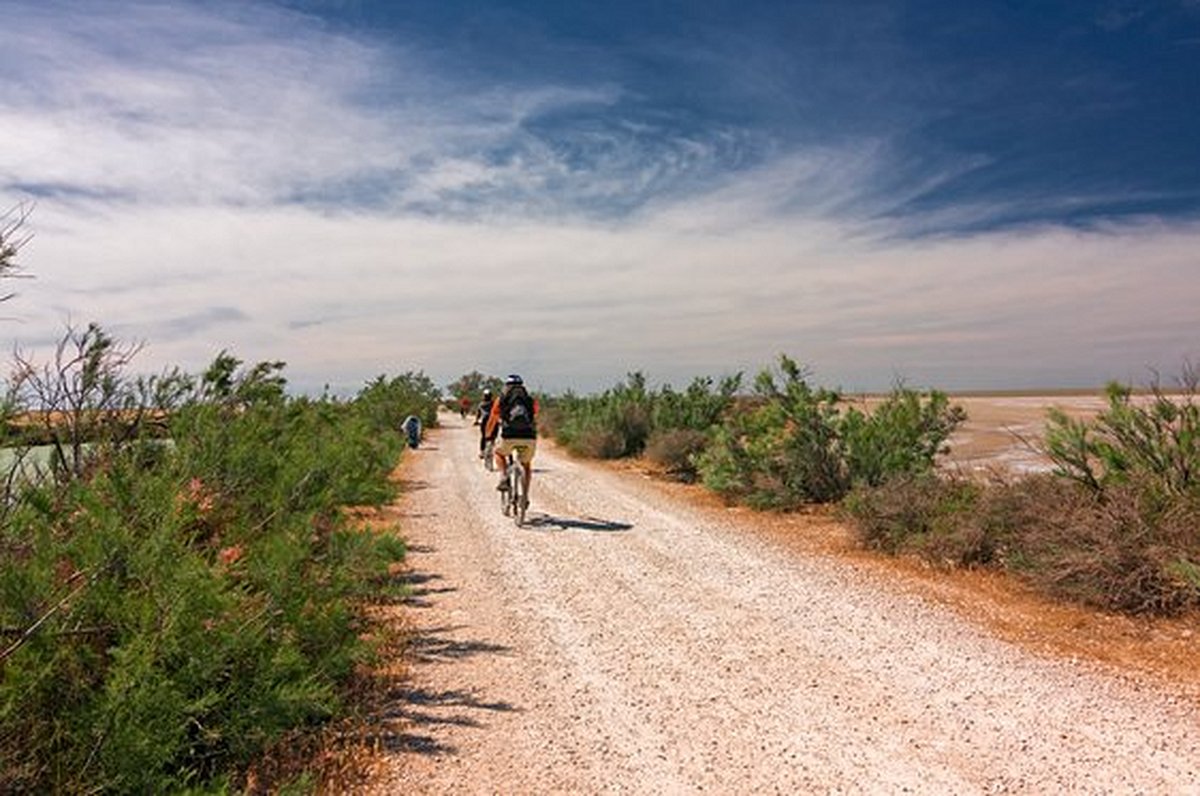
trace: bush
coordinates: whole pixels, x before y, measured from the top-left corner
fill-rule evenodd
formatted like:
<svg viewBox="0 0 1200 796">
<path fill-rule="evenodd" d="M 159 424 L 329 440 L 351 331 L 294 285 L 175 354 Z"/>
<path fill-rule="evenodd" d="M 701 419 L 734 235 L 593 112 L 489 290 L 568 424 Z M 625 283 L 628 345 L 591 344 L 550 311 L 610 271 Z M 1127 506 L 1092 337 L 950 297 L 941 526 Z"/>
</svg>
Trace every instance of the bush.
<svg viewBox="0 0 1200 796">
<path fill-rule="evenodd" d="M 995 556 L 997 545 L 978 524 L 972 521 L 980 505 L 980 488 L 964 480 L 947 480 L 929 474 L 892 479 L 877 488 L 863 484 L 849 495 L 842 508 L 854 521 L 862 539 L 867 546 L 890 553 L 917 552 L 934 561 L 958 564 L 989 563 Z"/>
<path fill-rule="evenodd" d="M 91 446 L 87 465 L 69 478 L 48 479 L 19 488 L 0 528 L 0 627 L 4 634 L 0 699 L 0 790 L 49 792 L 116 791 L 152 792 L 228 785 L 269 746 L 295 731 L 322 723 L 343 709 L 340 692 L 356 666 L 372 652 L 360 638 L 359 604 L 396 588 L 386 567 L 404 553 L 398 539 L 352 527 L 341 505 L 385 500 L 393 493 L 386 479 L 403 447 L 395 430 L 375 426 L 368 406 L 285 396 L 280 362 L 247 367 L 223 352 L 204 375 L 182 379 L 187 397 L 170 413 L 171 444 L 135 437 L 120 445 Z M 119 381 L 121 372 L 108 369 L 104 376 Z"/>
<path fill-rule="evenodd" d="M 674 391 L 669 384 L 657 391 L 648 390 L 643 373 L 632 373 L 622 382 L 598 396 L 582 397 L 569 393 L 552 401 L 543 427 L 574 454 L 607 459 L 641 455 L 645 451 L 653 435 L 674 430 L 686 430 L 704 433 L 720 420 L 731 404 L 740 383 L 740 376 L 725 378 L 715 388 L 712 379 L 698 378 L 682 393 Z"/>
<path fill-rule="evenodd" d="M 432 381 L 421 372 L 409 372 L 390 379 L 382 374 L 366 385 L 356 396 L 355 403 L 358 409 L 375 428 L 398 430 L 406 417 L 412 415 L 419 417 L 424 427 L 431 428 L 437 426 L 437 410 L 440 393 Z"/>
<path fill-rule="evenodd" d="M 938 454 L 943 453 L 946 440 L 967 417 L 961 407 L 951 405 L 946 394 L 934 391 L 924 396 L 898 385 L 870 415 L 851 408 L 842 420 L 839 432 L 845 443 L 846 466 L 853 483 L 877 486 L 894 477 L 907 477 L 932 472 Z"/>
<path fill-rule="evenodd" d="M 1052 475 L 1034 476 L 1015 481 L 978 484 L 930 475 L 894 480 L 879 487 L 857 489 L 843 505 L 866 545 L 891 553 L 915 553 L 937 564 L 991 566 L 1004 569 L 1027 581 L 1047 595 L 1104 609 L 1129 613 L 1176 614 L 1200 608 L 1200 502 L 1193 497 L 1164 507 L 1147 486 L 1129 483 L 1108 487 L 1103 499 L 1084 484 Z"/>
<path fill-rule="evenodd" d="M 1131 387 L 1112 382 L 1106 389 L 1107 408 L 1091 421 L 1075 420 L 1056 408 L 1050 411 L 1045 448 L 1060 474 L 1099 494 L 1114 485 L 1133 483 L 1167 500 L 1200 493 L 1200 371 L 1185 365 L 1178 395 L 1169 395 L 1157 383 L 1151 386 L 1150 401 L 1144 405 L 1136 404 Z"/>
<path fill-rule="evenodd" d="M 1017 571 L 1047 593 L 1103 609 L 1137 614 L 1146 613 L 1173 615 L 1200 607 L 1200 501 L 1194 496 L 1164 506 L 1155 498 L 1152 486 L 1130 482 L 1107 488 L 1104 500 L 1078 484 L 1061 481 L 1032 505 L 1020 537 L 1020 557 L 1013 562 Z"/>
<path fill-rule="evenodd" d="M 926 397 L 900 386 L 870 415 L 855 409 L 842 412 L 842 397 L 837 391 L 813 387 L 807 382 L 808 372 L 786 356 L 780 358 L 780 379 L 770 371 L 762 371 L 754 384 L 759 400 L 730 415 L 697 461 L 704 484 L 731 500 L 744 501 L 756 507 L 789 509 L 805 503 L 828 503 L 842 499 L 856 483 L 879 484 L 891 478 L 929 472 L 946 439 L 966 415 L 938 392 Z"/>
<path fill-rule="evenodd" d="M 656 431 L 651 434 L 645 454 L 647 459 L 661 467 L 669 474 L 685 482 L 693 482 L 697 476 L 695 459 L 705 448 L 709 437 L 703 432 L 685 428 L 674 428 L 666 431 Z"/>
</svg>

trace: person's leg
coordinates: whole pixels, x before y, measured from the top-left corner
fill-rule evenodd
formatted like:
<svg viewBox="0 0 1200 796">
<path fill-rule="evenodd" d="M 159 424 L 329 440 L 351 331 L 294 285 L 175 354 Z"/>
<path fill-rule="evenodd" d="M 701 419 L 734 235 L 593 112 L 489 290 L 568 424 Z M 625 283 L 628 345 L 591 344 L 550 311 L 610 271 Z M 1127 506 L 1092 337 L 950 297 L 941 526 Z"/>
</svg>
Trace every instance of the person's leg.
<svg viewBox="0 0 1200 796">
<path fill-rule="evenodd" d="M 519 449 L 519 455 L 524 466 L 523 471 L 523 482 L 525 499 L 528 501 L 530 492 L 533 468 L 532 464 L 536 448 L 536 441 L 531 441 Z"/>
<path fill-rule="evenodd" d="M 496 468 L 501 474 L 498 489 L 507 489 L 506 457 L 510 449 L 503 438 L 497 438 L 494 449 Z"/>
</svg>

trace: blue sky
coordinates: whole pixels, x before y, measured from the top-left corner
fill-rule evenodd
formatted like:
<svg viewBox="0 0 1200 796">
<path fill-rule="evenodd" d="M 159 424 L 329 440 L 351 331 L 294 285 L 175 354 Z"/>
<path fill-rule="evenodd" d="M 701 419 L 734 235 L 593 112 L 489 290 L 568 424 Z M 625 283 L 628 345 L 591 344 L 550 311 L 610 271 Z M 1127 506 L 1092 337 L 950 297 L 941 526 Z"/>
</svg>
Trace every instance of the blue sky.
<svg viewBox="0 0 1200 796">
<path fill-rule="evenodd" d="M 353 390 L 376 374 L 422 369 L 442 383 L 469 369 L 521 373 L 545 389 L 601 389 L 635 368 L 676 385 L 695 375 L 757 369 L 784 351 L 812 365 L 818 380 L 859 390 L 886 387 L 895 378 L 951 389 L 1094 385 L 1111 378 L 1139 381 L 1200 354 L 1200 1 L 963 3 L 949 2 L 543 2 L 306 0 L 243 2 L 7 0 L 0 66 L 0 209 L 34 203 L 18 296 L 4 307 L 12 344 L 42 350 L 70 323 L 97 321 L 123 339 L 145 341 L 140 366 L 199 368 L 223 347 L 248 360 L 283 359 L 295 388 Z"/>
</svg>

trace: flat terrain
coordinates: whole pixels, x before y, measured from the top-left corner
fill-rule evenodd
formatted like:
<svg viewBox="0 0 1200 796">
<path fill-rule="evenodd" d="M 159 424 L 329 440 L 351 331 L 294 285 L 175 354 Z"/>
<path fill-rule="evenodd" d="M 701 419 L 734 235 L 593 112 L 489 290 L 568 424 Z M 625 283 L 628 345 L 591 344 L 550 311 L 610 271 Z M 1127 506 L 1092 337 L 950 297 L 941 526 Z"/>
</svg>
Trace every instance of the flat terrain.
<svg viewBox="0 0 1200 796">
<path fill-rule="evenodd" d="M 1054 406 L 1073 416 L 1084 418 L 1093 416 L 1107 405 L 1105 400 L 1098 396 L 1063 395 L 1051 396 L 1014 396 L 1003 397 L 956 397 L 952 400 L 966 409 L 969 419 L 950 439 L 951 454 L 945 464 L 959 468 L 968 473 L 991 470 L 1013 473 L 1024 473 L 1047 470 L 1051 465 L 1040 452 L 1047 409 Z"/>
<path fill-rule="evenodd" d="M 391 511 L 410 541 L 412 597 L 391 619 L 410 629 L 409 684 L 386 719 L 394 743 L 376 775 L 375 792 L 432 793 L 881 793 L 1200 793 L 1200 701 L 1179 651 L 1195 649 L 1188 624 L 1146 626 L 1050 606 L 994 580 L 937 579 L 910 564 L 881 561 L 848 548 L 844 530 L 825 514 L 774 516 L 724 508 L 698 490 L 657 482 L 629 467 L 579 463 L 546 446 L 538 454 L 530 526 L 519 530 L 499 512 L 493 476 L 476 459 L 476 430 L 448 417 L 445 427 L 405 462 L 407 493 Z M 1162 651 L 1162 666 L 1146 665 L 1146 648 Z M 1105 657 L 1106 644 L 1141 652 Z M 1041 624 L 1039 605 L 1054 617 Z"/>
</svg>

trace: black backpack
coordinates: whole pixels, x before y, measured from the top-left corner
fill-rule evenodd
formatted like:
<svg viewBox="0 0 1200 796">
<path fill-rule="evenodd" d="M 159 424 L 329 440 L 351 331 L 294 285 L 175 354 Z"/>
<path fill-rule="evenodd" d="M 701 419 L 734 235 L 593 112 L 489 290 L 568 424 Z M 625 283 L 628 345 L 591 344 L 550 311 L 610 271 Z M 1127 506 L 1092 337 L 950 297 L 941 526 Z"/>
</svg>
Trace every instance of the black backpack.
<svg viewBox="0 0 1200 796">
<path fill-rule="evenodd" d="M 525 433 L 534 431 L 534 408 L 532 399 L 523 388 L 515 388 L 510 394 L 502 398 L 500 410 L 501 420 L 505 429 L 512 432 Z"/>
</svg>

